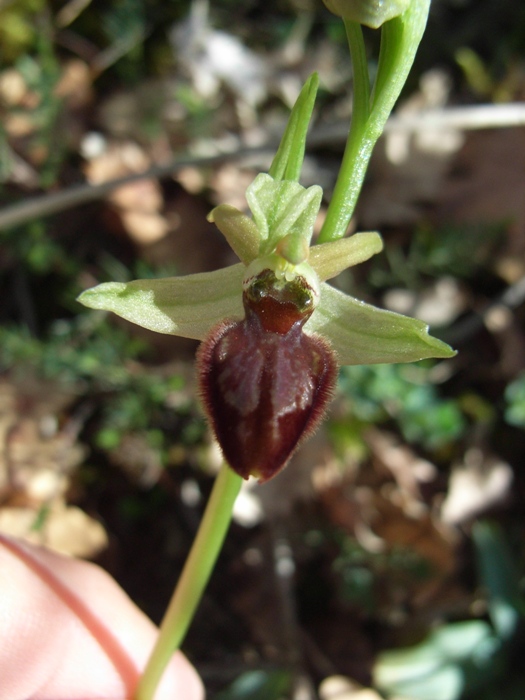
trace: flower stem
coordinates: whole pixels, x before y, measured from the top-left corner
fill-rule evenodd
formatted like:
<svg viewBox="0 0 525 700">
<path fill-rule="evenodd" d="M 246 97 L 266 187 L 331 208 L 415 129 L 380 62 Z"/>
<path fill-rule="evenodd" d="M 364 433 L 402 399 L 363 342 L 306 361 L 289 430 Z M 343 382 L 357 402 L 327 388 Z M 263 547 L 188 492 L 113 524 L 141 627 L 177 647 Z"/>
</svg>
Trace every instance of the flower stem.
<svg viewBox="0 0 525 700">
<path fill-rule="evenodd" d="M 370 112 L 370 81 L 365 47 L 362 30 L 359 23 L 345 19 L 344 22 L 352 60 L 354 84 L 351 125 L 339 174 L 318 241 L 320 243 L 332 241 L 344 236 L 354 210 L 374 143 L 366 138 L 367 124 Z"/>
<path fill-rule="evenodd" d="M 213 569 L 220 551 L 231 520 L 233 506 L 243 480 L 224 463 L 215 481 L 200 527 L 161 625 L 158 639 L 136 690 L 134 700 L 152 700 L 165 669 L 175 650 L 179 648 L 190 624 Z"/>
<path fill-rule="evenodd" d="M 381 29 L 381 45 L 374 88 L 371 97 L 368 69 L 364 44 L 360 25 L 350 20 L 344 20 L 352 60 L 354 77 L 354 89 L 352 122 L 341 167 L 323 226 L 318 239 L 319 243 L 329 242 L 344 237 L 352 216 L 374 146 L 382 131 L 407 78 L 424 31 L 429 12 L 430 0 L 418 0 L 411 3 L 403 14 L 385 22 Z"/>
</svg>

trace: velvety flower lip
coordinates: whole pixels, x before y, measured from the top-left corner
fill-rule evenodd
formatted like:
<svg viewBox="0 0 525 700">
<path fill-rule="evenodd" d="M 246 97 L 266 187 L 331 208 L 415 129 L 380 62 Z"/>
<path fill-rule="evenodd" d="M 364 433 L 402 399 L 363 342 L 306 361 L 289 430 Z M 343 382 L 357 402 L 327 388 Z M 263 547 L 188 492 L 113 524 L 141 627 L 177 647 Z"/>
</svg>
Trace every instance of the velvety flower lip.
<svg viewBox="0 0 525 700">
<path fill-rule="evenodd" d="M 428 334 L 428 327 L 423 322 L 372 306 L 342 293 L 325 282 L 345 269 L 368 259 L 382 249 L 382 240 L 376 232 L 365 232 L 317 246 L 310 246 L 313 229 L 323 193 L 316 186 L 305 189 L 295 181 L 277 180 L 263 173 L 256 178 L 246 194 L 254 219 L 231 207 L 218 206 L 210 216 L 243 262 L 217 271 L 174 278 L 102 284 L 81 294 L 80 301 L 89 307 L 108 310 L 151 330 L 203 340 L 197 355 L 198 384 L 203 406 L 229 467 L 245 479 L 254 476 L 262 483 L 272 478 L 285 467 L 299 444 L 315 429 L 324 414 L 334 390 L 338 365 L 405 362 L 431 357 L 451 357 L 454 353 L 448 346 Z"/>
<path fill-rule="evenodd" d="M 256 260 L 275 254 L 282 262 L 283 274 L 294 275 L 306 265 L 320 280 L 320 298 L 317 307 L 305 326 L 305 333 L 318 333 L 328 340 L 336 354 L 340 365 L 409 362 L 432 357 L 448 358 L 456 354 L 448 345 L 430 335 L 424 322 L 389 311 L 378 309 L 341 292 L 325 282 L 349 267 L 363 262 L 382 250 L 382 240 L 377 232 L 364 232 L 329 243 L 310 246 L 314 223 L 319 209 L 322 193 L 319 187 L 304 188 L 295 181 L 279 181 L 261 173 L 247 190 L 247 199 L 253 214 L 253 219 L 233 207 L 222 205 L 212 211 L 209 218 L 214 221 L 242 262 L 216 271 L 172 278 L 135 280 L 127 283 L 108 282 L 82 292 L 78 301 L 91 308 L 111 311 L 133 323 L 157 332 L 203 340 L 211 328 L 220 321 L 242 319 L 244 315 L 242 300 L 243 281 L 248 267 Z"/>
<path fill-rule="evenodd" d="M 197 355 L 197 372 L 199 392 L 206 412 L 228 465 L 243 478 L 254 476 L 262 483 L 274 477 L 288 462 L 297 447 L 318 425 L 333 394 L 337 375 L 337 360 L 330 345 L 318 335 L 304 333 L 303 328 L 319 303 L 320 291 L 317 275 L 304 262 L 288 270 L 289 263 L 275 254 L 255 259 L 247 269 L 243 282 L 243 304 L 245 313 L 243 319 L 222 322 L 214 327 L 200 346 Z"/>
</svg>

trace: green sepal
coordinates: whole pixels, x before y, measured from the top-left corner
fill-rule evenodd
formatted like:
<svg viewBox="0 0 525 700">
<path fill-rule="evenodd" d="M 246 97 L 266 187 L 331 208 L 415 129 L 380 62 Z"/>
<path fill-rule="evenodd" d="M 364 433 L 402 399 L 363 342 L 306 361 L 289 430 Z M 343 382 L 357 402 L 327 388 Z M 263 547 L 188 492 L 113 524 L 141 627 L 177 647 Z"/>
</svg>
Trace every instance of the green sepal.
<svg viewBox="0 0 525 700">
<path fill-rule="evenodd" d="M 354 234 L 350 237 L 327 243 L 311 246 L 309 253 L 309 262 L 321 281 L 333 278 L 349 267 L 362 263 L 381 251 L 383 247 L 383 242 L 380 235 L 376 232 L 362 232 Z"/>
<path fill-rule="evenodd" d="M 222 320 L 243 318 L 244 314 L 242 302 L 242 281 L 247 268 L 241 263 L 216 271 L 172 278 L 136 280 L 126 283 L 103 283 L 82 293 L 77 300 L 89 308 L 110 311 L 131 322 L 153 331 L 201 340 L 205 337 L 212 326 Z M 327 284 L 322 283 L 320 304 L 305 327 L 306 331 L 321 333 L 330 341 L 341 365 L 410 362 L 432 357 L 448 359 L 456 353 L 446 344 L 428 334 L 428 327 L 424 322 L 392 312 L 379 309 L 346 295 Z"/>
<path fill-rule="evenodd" d="M 428 326 L 422 321 L 377 308 L 344 294 L 324 282 L 321 286 L 321 300 L 317 309 L 305 326 L 305 331 L 317 332 L 329 339 L 333 348 L 337 354 L 340 365 L 348 365 L 411 362 L 427 358 L 449 358 L 455 355 L 455 351 L 446 344 L 428 334 Z"/>
<path fill-rule="evenodd" d="M 208 221 L 213 222 L 225 237 L 230 246 L 239 258 L 245 265 L 249 265 L 258 255 L 261 238 L 258 228 L 254 221 L 236 208 L 230 205 L 223 204 L 216 207 L 208 214 Z"/>
<path fill-rule="evenodd" d="M 171 278 L 135 280 L 128 283 L 109 282 L 101 284 L 82 293 L 78 298 L 79 302 L 90 308 L 110 311 L 133 323 L 153 331 L 201 340 L 206 336 L 210 328 L 221 320 L 232 318 L 241 319 L 244 314 L 242 303 L 242 280 L 246 267 L 240 262 L 239 264 L 211 272 Z"/>
<path fill-rule="evenodd" d="M 261 236 L 260 255 L 267 255 L 273 253 L 282 239 L 287 238 L 287 249 L 293 259 L 288 261 L 297 264 L 303 261 L 300 257 L 306 251 L 311 239 L 314 225 L 322 199 L 322 189 L 315 185 L 308 188 L 302 187 L 298 182 L 274 180 L 269 174 L 259 174 L 247 189 L 246 197 L 254 219 Z"/>
<path fill-rule="evenodd" d="M 305 150 L 307 133 L 315 102 L 319 81 L 317 73 L 313 73 L 303 87 L 289 117 L 287 125 L 276 154 L 269 170 L 269 175 L 278 180 L 298 181 L 301 173 Z"/>
</svg>

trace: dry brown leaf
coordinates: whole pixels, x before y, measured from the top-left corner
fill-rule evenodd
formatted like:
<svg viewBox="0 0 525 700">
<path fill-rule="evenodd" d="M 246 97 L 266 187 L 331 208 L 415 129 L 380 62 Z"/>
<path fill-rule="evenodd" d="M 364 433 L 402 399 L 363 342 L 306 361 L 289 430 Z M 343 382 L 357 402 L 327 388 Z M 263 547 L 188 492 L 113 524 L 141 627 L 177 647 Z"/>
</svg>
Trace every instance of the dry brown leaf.
<svg viewBox="0 0 525 700">
<path fill-rule="evenodd" d="M 0 459 L 0 493 L 2 501 L 9 504 L 32 504 L 37 507 L 51 499 L 62 496 L 68 488 L 70 474 L 83 458 L 85 449 L 76 441 L 76 431 L 59 429 L 60 414 L 74 398 L 74 394 L 49 383 L 26 376 L 23 381 L 16 383 L 8 378 L 0 382 L 0 442 L 4 447 Z"/>
<path fill-rule="evenodd" d="M 382 609 L 387 612 L 397 608 L 400 603 L 420 608 L 444 593 L 444 584 L 455 570 L 456 560 L 457 532 L 434 517 L 434 510 L 422 498 L 421 485 L 436 478 L 436 468 L 430 463 L 420 458 L 407 446 L 399 443 L 393 436 L 375 429 L 367 433 L 367 441 L 372 453 L 372 463 L 361 467 L 357 473 L 347 472 L 340 481 L 320 490 L 319 495 L 330 521 L 354 537 L 361 547 L 372 555 L 400 552 L 413 553 L 429 566 L 425 576 L 415 576 L 401 570 L 397 574 L 378 581 Z"/>
<path fill-rule="evenodd" d="M 254 171 L 239 168 L 238 164 L 226 163 L 217 167 L 212 177 L 210 184 L 213 191 L 213 201 L 217 204 L 228 204 L 242 210 L 246 209 L 247 206 L 245 194 L 247 188 L 253 180 L 256 174 Z"/>
<path fill-rule="evenodd" d="M 464 146 L 454 161 L 452 175 L 445 180 L 439 197 L 436 217 L 439 223 L 481 224 L 487 226 L 491 224 L 504 223 L 508 224 L 508 237 L 504 253 L 508 256 L 522 255 L 525 251 L 525 129 L 521 128 L 495 130 L 485 130 L 469 133 Z"/>
<path fill-rule="evenodd" d="M 157 482 L 163 468 L 159 450 L 152 447 L 148 442 L 145 436 L 136 433 L 123 436 L 118 447 L 110 453 L 110 458 L 113 463 L 123 469 L 129 478 L 145 486 L 150 486 Z"/>
<path fill-rule="evenodd" d="M 5 507 L 0 509 L 0 531 L 6 534 L 23 539 L 34 544 L 42 545 L 60 553 L 77 557 L 92 558 L 108 546 L 108 536 L 103 526 L 80 509 L 76 507 L 57 502 L 47 511 L 41 514 L 33 508 L 23 507 Z"/>
<path fill-rule="evenodd" d="M 107 536 L 103 527 L 78 508 L 66 506 L 65 495 L 70 485 L 71 474 L 83 459 L 85 450 L 77 441 L 79 426 L 71 417 L 61 425 L 62 415 L 76 398 L 74 390 L 61 387 L 58 383 L 42 380 L 27 373 L 22 376 L 5 376 L 0 383 L 0 442 L 3 446 L 0 457 L 0 531 L 48 546 L 60 552 L 77 556 L 92 557 L 107 545 Z"/>
<path fill-rule="evenodd" d="M 0 72 L 0 101 L 5 105 L 9 107 L 19 106 L 22 103 L 27 91 L 27 85 L 21 73 L 16 68 L 10 68 Z"/>
<path fill-rule="evenodd" d="M 437 469 L 431 462 L 418 456 L 408 445 L 402 444 L 396 436 L 385 431 L 372 428 L 367 431 L 365 438 L 374 456 L 392 475 L 402 495 L 402 502 L 407 512 L 420 512 L 422 504 L 420 484 L 432 482 L 437 477 Z"/>
<path fill-rule="evenodd" d="M 79 59 L 72 59 L 64 63 L 62 70 L 62 74 L 55 88 L 55 95 L 65 100 L 69 108 L 74 109 L 79 109 L 89 104 L 93 98 L 93 78 L 89 66 L 83 61 Z"/>
<path fill-rule="evenodd" d="M 121 218 L 123 227 L 129 235 L 137 244 L 147 246 L 163 239 L 170 230 L 169 223 L 162 213 L 164 202 L 162 193 L 158 180 L 141 180 L 124 185 L 113 190 L 108 199 L 116 208 Z M 133 142 L 128 141 L 121 143 L 110 143 L 103 152 L 93 156 L 86 165 L 86 176 L 91 183 L 98 184 L 111 180 L 146 171 L 151 165 L 151 161 L 143 149 Z"/>
<path fill-rule="evenodd" d="M 450 477 L 448 493 L 442 505 L 441 516 L 445 523 L 460 524 L 482 514 L 488 510 L 503 503 L 509 498 L 513 482 L 513 471 L 510 465 L 495 456 L 484 454 L 479 448 L 470 448 L 465 455 L 463 464 L 454 466 Z"/>
</svg>

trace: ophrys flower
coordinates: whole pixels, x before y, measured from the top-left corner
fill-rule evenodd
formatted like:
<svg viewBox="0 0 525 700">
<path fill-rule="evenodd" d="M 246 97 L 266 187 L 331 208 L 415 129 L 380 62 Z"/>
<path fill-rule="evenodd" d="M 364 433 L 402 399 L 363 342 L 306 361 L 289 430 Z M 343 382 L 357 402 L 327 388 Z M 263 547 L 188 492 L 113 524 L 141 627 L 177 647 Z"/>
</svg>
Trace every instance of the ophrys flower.
<svg viewBox="0 0 525 700">
<path fill-rule="evenodd" d="M 151 330 L 204 340 L 199 354 L 198 371 L 202 396 L 214 431 L 230 466 L 245 478 L 252 474 L 265 481 L 279 471 L 287 462 L 302 437 L 310 432 L 321 418 L 333 389 L 337 365 L 406 362 L 432 357 L 450 357 L 455 353 L 445 344 L 429 335 L 426 323 L 377 308 L 349 296 L 325 283 L 348 267 L 364 261 L 382 249 L 381 237 L 375 232 L 360 233 L 331 243 L 311 246 L 312 232 L 323 194 L 318 186 L 304 188 L 297 181 L 277 180 L 267 174 L 259 174 L 246 192 L 253 219 L 233 207 L 221 205 L 209 214 L 241 260 L 239 264 L 212 272 L 165 279 L 136 280 L 128 283 L 104 283 L 81 294 L 80 301 L 88 307 L 108 310 Z"/>
</svg>

